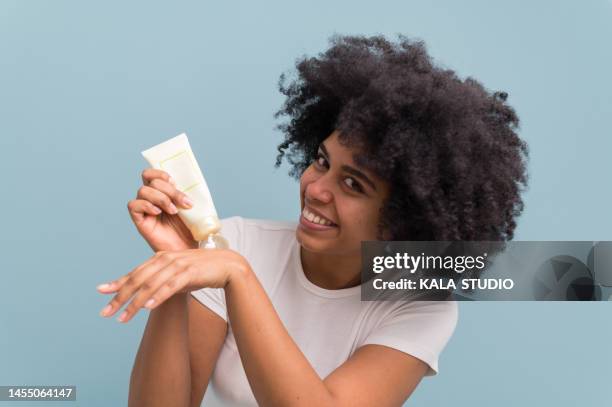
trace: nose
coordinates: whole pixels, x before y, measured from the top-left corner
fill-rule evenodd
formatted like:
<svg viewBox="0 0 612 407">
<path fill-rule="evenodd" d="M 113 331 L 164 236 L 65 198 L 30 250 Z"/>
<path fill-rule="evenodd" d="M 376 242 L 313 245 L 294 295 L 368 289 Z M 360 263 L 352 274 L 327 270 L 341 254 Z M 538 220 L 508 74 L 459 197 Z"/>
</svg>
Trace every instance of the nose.
<svg viewBox="0 0 612 407">
<path fill-rule="evenodd" d="M 326 204 L 332 201 L 333 196 L 328 185 L 328 181 L 324 175 L 314 180 L 305 186 L 305 196 L 306 200 L 314 200 L 319 202 L 323 204 Z"/>
</svg>

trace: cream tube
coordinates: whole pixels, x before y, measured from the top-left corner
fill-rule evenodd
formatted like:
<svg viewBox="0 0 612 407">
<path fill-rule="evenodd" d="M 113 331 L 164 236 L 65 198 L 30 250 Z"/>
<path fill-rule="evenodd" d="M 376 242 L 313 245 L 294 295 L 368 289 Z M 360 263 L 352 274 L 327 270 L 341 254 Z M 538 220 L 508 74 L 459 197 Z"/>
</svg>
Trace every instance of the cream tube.
<svg viewBox="0 0 612 407">
<path fill-rule="evenodd" d="M 188 209 L 178 208 L 179 217 L 191 232 L 194 239 L 199 242 L 201 248 L 227 248 L 227 241 L 219 234 L 221 226 L 210 192 L 201 170 L 195 158 L 186 135 L 183 133 L 148 149 L 141 153 L 152 167 L 166 172 L 176 181 L 176 188 L 188 195 L 193 202 L 193 206 Z"/>
</svg>

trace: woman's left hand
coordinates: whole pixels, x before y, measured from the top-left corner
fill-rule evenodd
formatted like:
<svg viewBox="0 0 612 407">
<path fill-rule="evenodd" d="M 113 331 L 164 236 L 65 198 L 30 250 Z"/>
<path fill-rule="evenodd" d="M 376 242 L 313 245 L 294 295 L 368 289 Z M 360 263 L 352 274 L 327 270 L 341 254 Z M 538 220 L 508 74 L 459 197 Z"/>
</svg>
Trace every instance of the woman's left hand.
<svg viewBox="0 0 612 407">
<path fill-rule="evenodd" d="M 97 288 L 100 293 L 108 294 L 117 293 L 106 307 L 99 314 L 104 317 L 113 316 L 130 298 L 134 297 L 119 318 L 119 322 L 127 322 L 143 307 L 153 309 L 176 293 L 186 293 L 206 287 L 217 288 L 225 288 L 232 276 L 243 271 L 249 265 L 245 258 L 236 252 L 228 249 L 191 249 L 179 251 L 160 251 L 127 274 L 112 282 L 99 285 Z"/>
</svg>

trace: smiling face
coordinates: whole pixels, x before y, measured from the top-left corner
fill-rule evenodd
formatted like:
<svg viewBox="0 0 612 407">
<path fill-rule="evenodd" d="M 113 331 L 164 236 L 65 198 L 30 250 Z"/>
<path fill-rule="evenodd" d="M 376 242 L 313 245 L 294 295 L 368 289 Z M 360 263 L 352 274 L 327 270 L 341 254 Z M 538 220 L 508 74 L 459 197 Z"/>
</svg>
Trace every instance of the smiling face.
<svg viewBox="0 0 612 407">
<path fill-rule="evenodd" d="M 377 240 L 379 213 L 389 193 L 389 184 L 372 173 L 355 165 L 352 158 L 355 151 L 340 144 L 337 131 L 333 133 L 320 144 L 316 160 L 305 170 L 300 179 L 301 215 L 296 234 L 297 239 L 304 249 L 313 252 L 335 255 L 354 255 L 359 256 L 361 248 L 361 240 Z"/>
</svg>

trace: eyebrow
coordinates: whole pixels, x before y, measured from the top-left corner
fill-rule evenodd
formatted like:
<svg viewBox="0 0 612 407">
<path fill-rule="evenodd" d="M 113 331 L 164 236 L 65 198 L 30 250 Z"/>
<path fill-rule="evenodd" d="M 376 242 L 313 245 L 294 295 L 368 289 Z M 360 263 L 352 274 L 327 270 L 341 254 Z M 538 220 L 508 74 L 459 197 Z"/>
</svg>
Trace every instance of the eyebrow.
<svg viewBox="0 0 612 407">
<path fill-rule="evenodd" d="M 376 187 L 374 183 L 362 172 L 354 168 L 347 165 L 341 165 L 341 169 L 351 174 L 360 179 L 369 185 L 372 189 L 376 191 Z M 322 151 L 326 157 L 328 161 L 331 161 L 327 150 L 323 142 L 318 146 Z"/>
</svg>

